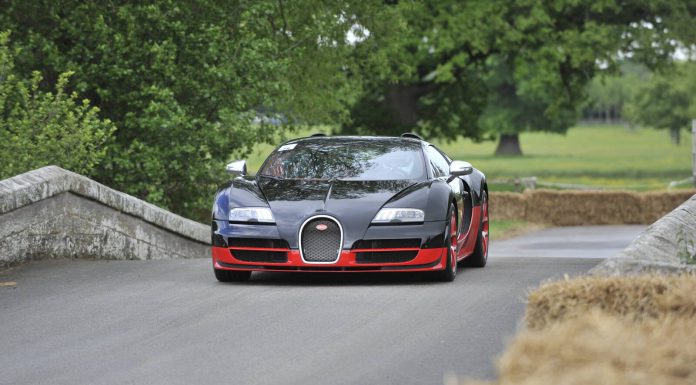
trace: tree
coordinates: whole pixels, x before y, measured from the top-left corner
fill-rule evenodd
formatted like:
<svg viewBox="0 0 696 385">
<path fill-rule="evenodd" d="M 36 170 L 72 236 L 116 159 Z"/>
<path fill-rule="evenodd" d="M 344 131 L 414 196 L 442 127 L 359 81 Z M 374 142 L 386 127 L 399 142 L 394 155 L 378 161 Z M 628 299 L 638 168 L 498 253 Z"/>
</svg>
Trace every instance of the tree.
<svg viewBox="0 0 696 385">
<path fill-rule="evenodd" d="M 40 70 L 45 76 L 40 88 L 46 89 L 65 71 L 74 71 L 72 86 L 100 109 L 100 115 L 111 120 L 119 127 L 105 161 L 100 165 L 97 176 L 99 181 L 182 214 L 201 219 L 208 217 L 209 201 L 217 184 L 224 178 L 224 164 L 234 156 L 242 155 L 255 143 L 269 139 L 279 127 L 265 123 L 269 114 L 289 123 L 334 120 L 345 115 L 346 100 L 353 97 L 347 76 L 353 63 L 345 59 L 355 45 L 345 40 L 347 30 L 368 26 L 372 17 L 378 19 L 381 6 L 354 1 L 318 2 L 307 0 L 174 1 L 142 2 L 118 1 L 101 2 L 16 0 L 4 2 L 0 17 L 0 28 L 12 29 L 14 46 L 18 49 L 17 68 L 25 76 L 33 70 Z"/>
<path fill-rule="evenodd" d="M 633 97 L 641 86 L 650 79 L 651 73 L 646 67 L 630 60 L 624 60 L 619 63 L 619 70 L 617 74 L 609 73 L 602 73 L 592 79 L 588 86 L 588 99 L 585 105 L 583 114 L 584 118 L 595 119 L 600 119 L 609 122 L 621 119 L 626 119 L 624 111 Z"/>
<path fill-rule="evenodd" d="M 630 120 L 635 123 L 660 129 L 668 129 L 673 142 L 678 145 L 681 138 L 681 131 L 690 129 L 691 120 L 696 118 L 696 63 L 689 62 L 679 64 L 675 71 L 655 75 L 636 92 L 628 108 L 628 115 Z"/>
<path fill-rule="evenodd" d="M 89 100 L 79 100 L 76 93 L 67 94 L 66 89 L 71 72 L 60 74 L 55 85 L 55 92 L 42 92 L 38 88 L 43 79 L 39 73 L 32 73 L 30 79 L 22 79 L 15 73 L 14 54 L 8 47 L 9 32 L 2 32 L 0 36 L 0 180 L 40 167 L 53 164 L 84 174 L 91 175 L 106 155 L 106 145 L 115 129 L 112 121 L 99 119 L 97 108 L 89 106 Z"/>
<path fill-rule="evenodd" d="M 587 84 L 599 71 L 616 71 L 620 52 L 653 68 L 669 61 L 678 41 L 694 43 L 693 19 L 696 14 L 696 4 L 690 2 L 646 0 L 627 3 L 618 1 L 564 0 L 541 2 L 530 0 L 512 2 L 442 1 L 432 0 L 414 4 L 403 2 L 395 6 L 406 31 L 399 40 L 380 42 L 391 58 L 388 74 L 376 73 L 352 110 L 352 123 L 343 128 L 347 132 L 367 132 L 394 133 L 398 131 L 417 130 L 431 137 L 453 138 L 460 135 L 482 140 L 491 135 L 500 135 L 499 153 L 520 153 L 518 132 L 535 130 L 563 132 L 576 121 L 587 92 Z M 376 106 L 375 111 L 367 111 L 370 106 Z"/>
</svg>

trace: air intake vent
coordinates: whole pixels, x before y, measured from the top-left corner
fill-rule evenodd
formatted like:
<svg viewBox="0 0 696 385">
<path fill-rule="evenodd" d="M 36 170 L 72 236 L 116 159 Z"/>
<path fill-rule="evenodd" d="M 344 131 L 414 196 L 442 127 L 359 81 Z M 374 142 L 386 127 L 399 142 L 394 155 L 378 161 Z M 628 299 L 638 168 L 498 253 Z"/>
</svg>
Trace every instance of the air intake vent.
<svg viewBox="0 0 696 385">
<path fill-rule="evenodd" d="M 244 250 L 233 250 L 235 249 L 231 250 L 232 256 L 239 260 L 249 262 L 259 262 L 280 263 L 284 263 L 288 261 L 287 252 L 277 251 L 266 251 Z"/>
<path fill-rule="evenodd" d="M 319 216 L 308 219 L 301 229 L 299 242 L 301 254 L 304 261 L 310 263 L 334 263 L 338 260 L 342 246 L 342 230 L 338 222 L 332 218 L 325 216 Z"/>
<path fill-rule="evenodd" d="M 398 263 L 407 262 L 414 259 L 417 255 L 419 251 L 374 251 L 370 252 L 360 252 L 356 253 L 356 263 Z"/>
</svg>

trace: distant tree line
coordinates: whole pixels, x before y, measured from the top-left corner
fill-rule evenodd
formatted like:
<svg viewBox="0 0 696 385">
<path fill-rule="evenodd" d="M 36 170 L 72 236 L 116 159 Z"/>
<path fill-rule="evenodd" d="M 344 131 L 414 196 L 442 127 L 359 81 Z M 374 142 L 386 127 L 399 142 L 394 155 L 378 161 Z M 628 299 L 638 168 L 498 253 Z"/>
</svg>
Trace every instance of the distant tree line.
<svg viewBox="0 0 696 385">
<path fill-rule="evenodd" d="M 537 130 L 563 132 L 577 121 L 597 74 L 618 73 L 622 54 L 652 70 L 668 67 L 677 45 L 692 47 L 696 42 L 694 23 L 696 3 L 688 0 L 621 0 L 485 1 L 432 0 L 411 1 L 219 0 L 136 2 L 132 1 L 86 2 L 74 0 L 2 0 L 0 9 L 3 55 L 0 142 L 5 142 L 2 176 L 53 162 L 86 174 L 106 184 L 189 217 L 204 219 L 226 161 L 247 153 L 254 144 L 273 139 L 280 130 L 290 130 L 297 124 L 330 123 L 344 133 L 396 134 L 415 130 L 430 138 L 470 137 L 479 140 L 500 138 L 498 153 L 520 153 L 518 133 Z"/>
<path fill-rule="evenodd" d="M 589 95 L 582 117 L 598 121 L 612 122 L 619 121 L 625 122 L 632 126 L 644 126 L 668 130 L 674 143 L 680 144 L 681 132 L 691 129 L 691 121 L 696 118 L 696 63 L 688 61 L 676 62 L 656 73 L 652 73 L 644 66 L 625 60 L 621 65 L 618 73 L 595 77 L 589 85 Z"/>
</svg>

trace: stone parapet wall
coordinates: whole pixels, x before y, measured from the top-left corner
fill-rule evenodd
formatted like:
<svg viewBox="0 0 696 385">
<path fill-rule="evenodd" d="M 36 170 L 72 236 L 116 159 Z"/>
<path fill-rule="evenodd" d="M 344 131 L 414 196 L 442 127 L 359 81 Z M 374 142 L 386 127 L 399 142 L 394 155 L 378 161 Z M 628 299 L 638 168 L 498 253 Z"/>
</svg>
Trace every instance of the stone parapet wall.
<svg viewBox="0 0 696 385">
<path fill-rule="evenodd" d="M 184 218 L 124 193 L 119 192 L 78 174 L 53 166 L 49 166 L 0 181 L 0 265 L 7 265 L 27 260 L 53 258 L 140 259 L 191 258 L 209 257 L 210 227 Z"/>
<path fill-rule="evenodd" d="M 625 249 L 617 255 L 602 262 L 590 272 L 595 275 L 626 275 L 646 273 L 696 273 L 696 264 L 686 264 L 686 259 L 692 258 L 696 260 L 696 194 L 678 207 L 651 225 Z"/>
</svg>

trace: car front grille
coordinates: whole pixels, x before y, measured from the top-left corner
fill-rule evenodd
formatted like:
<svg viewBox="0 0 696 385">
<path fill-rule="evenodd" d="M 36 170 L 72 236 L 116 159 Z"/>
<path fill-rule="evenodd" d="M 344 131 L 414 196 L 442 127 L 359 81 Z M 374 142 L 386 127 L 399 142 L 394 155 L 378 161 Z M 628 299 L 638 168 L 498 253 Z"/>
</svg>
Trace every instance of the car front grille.
<svg viewBox="0 0 696 385">
<path fill-rule="evenodd" d="M 337 261 L 340 255 L 342 238 L 342 231 L 339 225 L 334 219 L 327 217 L 317 217 L 306 222 L 301 231 L 300 236 L 300 247 L 304 261 L 315 263 L 332 263 Z"/>
</svg>

